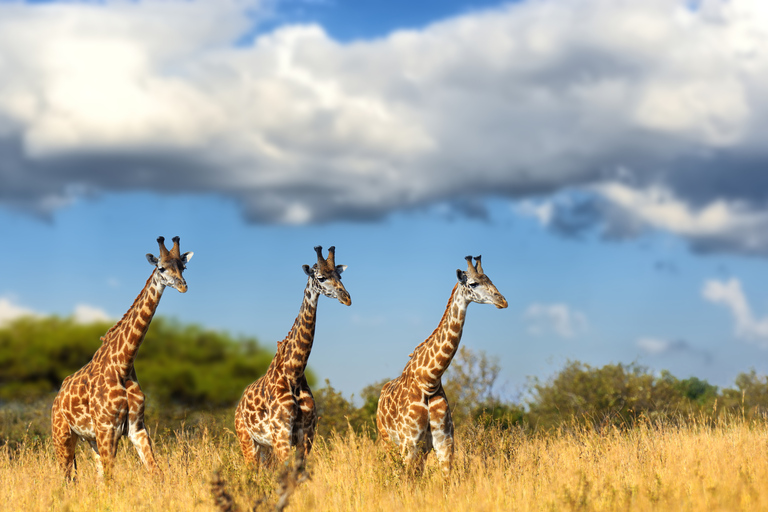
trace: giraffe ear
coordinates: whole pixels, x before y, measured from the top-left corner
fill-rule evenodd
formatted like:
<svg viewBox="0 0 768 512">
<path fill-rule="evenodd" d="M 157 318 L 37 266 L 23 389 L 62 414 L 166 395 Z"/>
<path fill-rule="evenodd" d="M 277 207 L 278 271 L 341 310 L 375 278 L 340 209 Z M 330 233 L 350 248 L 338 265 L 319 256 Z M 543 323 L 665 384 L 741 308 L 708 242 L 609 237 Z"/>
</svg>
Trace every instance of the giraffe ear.
<svg viewBox="0 0 768 512">
<path fill-rule="evenodd" d="M 467 278 L 466 277 L 466 272 L 459 269 L 457 269 L 457 278 L 460 283 L 465 283 Z"/>
<path fill-rule="evenodd" d="M 334 268 L 336 269 L 337 273 L 341 274 L 342 273 L 346 270 L 347 266 L 348 265 L 338 265 Z"/>
<path fill-rule="evenodd" d="M 309 265 L 304 264 L 306 265 L 302 265 L 303 270 L 304 272 L 307 276 L 311 276 L 313 274 L 311 273 Z"/>
<path fill-rule="evenodd" d="M 153 255 L 151 253 L 147 253 L 146 256 L 147 259 L 149 263 L 155 266 L 157 266 L 159 260 Z"/>
<path fill-rule="evenodd" d="M 185 253 L 181 256 L 181 261 L 185 264 L 189 262 L 194 254 L 194 252 L 190 251 Z"/>
</svg>

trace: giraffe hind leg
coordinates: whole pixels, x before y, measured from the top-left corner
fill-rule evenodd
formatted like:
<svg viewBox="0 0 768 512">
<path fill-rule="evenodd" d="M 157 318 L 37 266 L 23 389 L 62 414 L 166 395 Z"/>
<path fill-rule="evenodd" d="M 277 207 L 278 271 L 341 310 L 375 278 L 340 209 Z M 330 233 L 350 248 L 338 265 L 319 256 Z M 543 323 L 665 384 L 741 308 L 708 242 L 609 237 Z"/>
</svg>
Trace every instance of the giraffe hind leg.
<svg viewBox="0 0 768 512">
<path fill-rule="evenodd" d="M 76 473 L 75 455 L 75 450 L 78 439 L 77 435 L 72 431 L 69 424 L 60 409 L 59 396 L 57 396 L 52 407 L 51 421 L 52 441 L 56 457 L 66 479 L 71 481 L 73 477 L 73 468 Z"/>
</svg>

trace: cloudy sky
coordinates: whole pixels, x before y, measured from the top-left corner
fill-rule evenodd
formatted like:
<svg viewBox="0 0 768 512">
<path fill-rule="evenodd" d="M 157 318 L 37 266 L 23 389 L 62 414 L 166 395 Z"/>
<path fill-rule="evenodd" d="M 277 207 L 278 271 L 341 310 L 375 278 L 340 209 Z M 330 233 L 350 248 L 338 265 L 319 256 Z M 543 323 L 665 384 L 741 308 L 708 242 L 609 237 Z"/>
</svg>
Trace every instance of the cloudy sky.
<svg viewBox="0 0 768 512">
<path fill-rule="evenodd" d="M 336 245 L 352 307 L 322 299 L 310 367 L 348 395 L 374 381 L 399 374 L 411 350 L 437 326 L 464 256 L 482 254 L 485 271 L 511 303 L 508 310 L 471 306 L 462 343 L 499 360 L 505 392 L 514 395 L 530 376 L 550 377 L 570 358 L 596 365 L 633 362 L 726 386 L 742 371 L 768 372 L 768 125 L 768 4 L 761 0 L 477 0 L 382 1 L 327 0 L 0 1 L 0 323 L 24 314 L 58 314 L 83 320 L 121 317 L 152 272 L 143 254 L 157 251 L 156 236 L 181 236 L 182 250 L 196 252 L 187 272 L 189 293 L 166 292 L 158 314 L 258 338 L 271 349 L 287 333 L 299 308 L 305 278 L 300 265 L 314 262 L 313 245 Z"/>
</svg>

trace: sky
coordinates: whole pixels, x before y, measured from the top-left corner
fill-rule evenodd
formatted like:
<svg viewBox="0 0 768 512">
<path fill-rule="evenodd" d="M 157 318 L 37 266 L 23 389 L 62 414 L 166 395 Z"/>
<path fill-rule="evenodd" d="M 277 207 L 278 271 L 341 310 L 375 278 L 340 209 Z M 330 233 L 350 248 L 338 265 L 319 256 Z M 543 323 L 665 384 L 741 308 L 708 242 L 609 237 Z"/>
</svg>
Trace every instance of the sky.
<svg viewBox="0 0 768 512">
<path fill-rule="evenodd" d="M 181 250 L 195 252 L 186 272 L 187 294 L 166 290 L 157 315 L 257 339 L 272 351 L 296 318 L 306 280 L 301 265 L 315 263 L 314 245 L 335 246 L 352 306 L 321 297 L 310 367 L 348 397 L 369 384 L 399 375 L 412 349 L 437 327 L 466 255 L 483 255 L 483 269 L 509 301 L 508 309 L 471 305 L 461 345 L 484 353 L 501 366 L 498 393 L 515 400 L 532 378 L 549 379 L 571 359 L 591 364 L 632 363 L 729 387 L 740 372 L 768 373 L 768 149 L 768 6 L 763 0 L 600 0 L 438 1 L 266 0 L 0 1 L 0 326 L 22 315 L 69 315 L 82 322 L 122 317 L 152 271 L 143 255 L 157 252 L 156 237 L 181 236 Z"/>
</svg>

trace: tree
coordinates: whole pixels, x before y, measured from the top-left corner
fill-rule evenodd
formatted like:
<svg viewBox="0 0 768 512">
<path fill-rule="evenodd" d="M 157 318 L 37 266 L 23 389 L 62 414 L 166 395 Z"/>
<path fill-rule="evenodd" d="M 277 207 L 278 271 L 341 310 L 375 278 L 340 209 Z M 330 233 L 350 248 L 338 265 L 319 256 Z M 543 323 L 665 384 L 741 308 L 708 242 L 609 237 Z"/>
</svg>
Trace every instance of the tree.
<svg viewBox="0 0 768 512">
<path fill-rule="evenodd" d="M 482 420 L 486 422 L 495 422 L 507 426 L 524 422 L 524 412 L 521 406 L 514 404 L 504 403 L 496 392 L 497 380 L 500 373 L 500 367 L 497 363 L 490 360 L 484 351 L 477 351 L 461 346 L 445 375 L 443 384 L 451 409 L 452 418 L 457 425 L 469 420 Z"/>
</svg>

